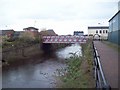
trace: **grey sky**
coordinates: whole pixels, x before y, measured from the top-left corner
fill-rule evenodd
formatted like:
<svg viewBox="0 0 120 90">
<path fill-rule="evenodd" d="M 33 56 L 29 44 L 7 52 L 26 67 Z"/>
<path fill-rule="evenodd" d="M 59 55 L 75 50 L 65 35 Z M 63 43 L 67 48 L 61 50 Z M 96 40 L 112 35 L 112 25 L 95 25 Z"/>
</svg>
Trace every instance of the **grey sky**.
<svg viewBox="0 0 120 90">
<path fill-rule="evenodd" d="M 117 11 L 117 5 L 119 0 L 0 0 L 0 29 L 7 29 L 12 28 L 16 30 L 21 30 L 26 27 L 30 26 L 34 26 L 40 29 L 43 28 L 48 28 L 46 29 L 53 28 L 57 34 L 73 34 L 71 33 L 75 30 L 81 30 L 85 31 L 86 34 L 87 32 L 86 27 L 92 25 L 96 25 L 99 23 L 101 23 L 101 25 L 108 25 L 108 21 Z"/>
</svg>

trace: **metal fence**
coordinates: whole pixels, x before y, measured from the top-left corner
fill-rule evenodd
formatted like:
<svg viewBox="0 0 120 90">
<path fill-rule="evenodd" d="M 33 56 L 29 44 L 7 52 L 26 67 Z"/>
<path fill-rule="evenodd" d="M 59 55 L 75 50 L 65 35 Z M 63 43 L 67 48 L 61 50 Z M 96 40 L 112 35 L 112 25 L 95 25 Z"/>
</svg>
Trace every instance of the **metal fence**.
<svg viewBox="0 0 120 90">
<path fill-rule="evenodd" d="M 94 58 L 94 75 L 96 83 L 96 88 L 99 89 L 110 90 L 111 88 L 106 79 L 104 74 L 100 60 L 100 57 L 96 48 L 94 45 L 94 42 L 93 44 Z"/>
</svg>

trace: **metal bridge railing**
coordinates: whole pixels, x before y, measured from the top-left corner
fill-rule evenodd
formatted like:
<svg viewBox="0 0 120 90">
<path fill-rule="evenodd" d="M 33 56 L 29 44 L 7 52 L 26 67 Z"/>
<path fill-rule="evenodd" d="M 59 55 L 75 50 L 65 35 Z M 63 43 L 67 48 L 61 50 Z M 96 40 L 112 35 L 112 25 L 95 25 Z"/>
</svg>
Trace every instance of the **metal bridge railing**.
<svg viewBox="0 0 120 90">
<path fill-rule="evenodd" d="M 100 58 L 100 57 L 96 48 L 94 45 L 94 43 L 93 43 L 94 57 L 94 75 L 96 83 L 96 88 L 100 89 L 109 90 L 111 89 L 110 85 L 107 83 L 103 70 L 101 65 Z"/>
</svg>

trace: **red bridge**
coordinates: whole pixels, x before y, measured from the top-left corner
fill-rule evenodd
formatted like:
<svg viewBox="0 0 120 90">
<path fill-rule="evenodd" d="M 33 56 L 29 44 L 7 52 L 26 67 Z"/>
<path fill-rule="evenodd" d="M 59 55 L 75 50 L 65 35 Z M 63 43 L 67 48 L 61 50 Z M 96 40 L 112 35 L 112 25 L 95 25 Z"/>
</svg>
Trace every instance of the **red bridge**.
<svg viewBox="0 0 120 90">
<path fill-rule="evenodd" d="M 61 35 L 59 36 L 44 36 L 42 37 L 43 41 L 43 43 L 86 43 L 87 39 L 85 36 L 71 36 Z"/>
</svg>

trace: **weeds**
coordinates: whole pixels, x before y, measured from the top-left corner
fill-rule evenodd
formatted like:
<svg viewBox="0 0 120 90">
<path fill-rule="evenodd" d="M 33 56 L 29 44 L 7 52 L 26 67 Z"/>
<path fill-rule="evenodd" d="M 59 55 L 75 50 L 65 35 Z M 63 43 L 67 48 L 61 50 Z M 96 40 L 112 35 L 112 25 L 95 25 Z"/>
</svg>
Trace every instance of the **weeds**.
<svg viewBox="0 0 120 90">
<path fill-rule="evenodd" d="M 107 41 L 102 41 L 102 43 L 103 43 L 116 50 L 119 52 L 120 52 L 120 45 Z"/>
<path fill-rule="evenodd" d="M 92 50 L 92 44 L 91 42 L 87 42 L 86 44 L 81 45 L 83 50 L 83 56 L 81 57 L 73 54 L 73 56 L 67 60 L 66 65 L 67 63 L 67 69 L 58 70 L 59 73 L 61 73 L 61 72 L 65 74 L 59 75 L 61 81 L 62 81 L 61 85 L 58 85 L 58 87 L 67 88 L 91 88 L 89 87 L 93 88 L 95 85 L 92 73 L 92 64 L 93 66 L 92 62 L 93 63 L 92 59 L 93 61 Z"/>
</svg>

